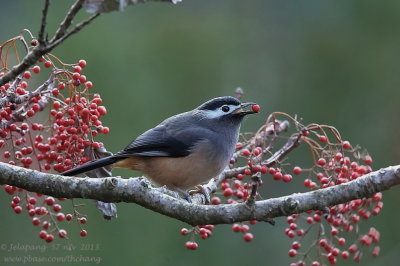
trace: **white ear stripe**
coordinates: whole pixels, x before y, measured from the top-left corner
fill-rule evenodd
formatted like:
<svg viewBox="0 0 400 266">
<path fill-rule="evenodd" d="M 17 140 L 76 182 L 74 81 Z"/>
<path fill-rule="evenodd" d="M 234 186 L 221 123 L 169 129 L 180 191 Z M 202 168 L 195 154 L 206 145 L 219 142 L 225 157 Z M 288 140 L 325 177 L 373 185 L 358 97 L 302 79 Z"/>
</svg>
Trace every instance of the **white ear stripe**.
<svg viewBox="0 0 400 266">
<path fill-rule="evenodd" d="M 237 105 L 225 105 L 229 107 L 229 111 L 227 112 L 222 111 L 221 107 L 218 108 L 213 110 L 204 110 L 203 112 L 205 116 L 209 119 L 211 119 L 221 117 L 227 114 L 231 113 L 237 109 L 241 107 Z"/>
</svg>

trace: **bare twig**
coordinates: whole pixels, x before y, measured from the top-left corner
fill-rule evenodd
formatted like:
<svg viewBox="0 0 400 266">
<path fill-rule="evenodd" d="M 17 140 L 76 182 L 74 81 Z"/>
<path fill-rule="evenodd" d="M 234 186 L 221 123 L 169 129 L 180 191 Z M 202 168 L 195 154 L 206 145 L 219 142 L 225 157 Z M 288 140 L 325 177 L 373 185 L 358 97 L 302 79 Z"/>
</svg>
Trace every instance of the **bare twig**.
<svg viewBox="0 0 400 266">
<path fill-rule="evenodd" d="M 45 0 L 45 4 L 42 13 L 42 17 L 41 24 L 38 36 L 38 40 L 40 44 L 41 43 L 45 44 L 45 39 L 44 34 L 45 36 L 45 30 L 47 22 L 47 17 L 48 11 L 50 4 L 50 0 Z"/>
<path fill-rule="evenodd" d="M 55 40 L 49 45 L 49 49 L 52 49 L 57 46 L 62 42 L 64 41 L 72 35 L 78 32 L 84 27 L 89 24 L 96 18 L 101 14 L 99 13 L 93 15 L 92 16 L 80 23 L 75 26 L 72 30 L 67 33 L 66 33 L 59 38 Z"/>
<path fill-rule="evenodd" d="M 79 178 L 48 174 L 11 165 L 0 163 L 0 183 L 10 185 L 56 197 L 93 199 L 108 202 L 132 202 L 157 212 L 193 225 L 206 224 L 224 224 L 251 220 L 268 221 L 272 218 L 304 212 L 308 210 L 325 210 L 327 206 L 332 206 L 361 198 L 368 198 L 379 192 L 400 184 L 400 165 L 388 167 L 365 175 L 355 180 L 335 186 L 304 193 L 299 193 L 282 197 L 256 201 L 250 209 L 247 203 L 212 205 L 203 205 L 191 204 L 183 200 L 178 200 L 168 195 L 162 193 L 157 189 L 151 188 L 143 178 L 134 178 L 124 179 L 116 177 L 102 178 Z"/>
<path fill-rule="evenodd" d="M 302 135 L 298 133 L 290 137 L 283 147 L 277 151 L 269 158 L 263 162 L 262 161 L 262 165 L 264 165 L 268 167 L 270 167 L 274 165 L 284 158 L 287 154 L 297 147 L 300 143 L 301 137 Z"/>
<path fill-rule="evenodd" d="M 46 20 L 50 3 L 50 1 L 46 0 L 42 13 L 41 25 L 38 36 L 39 40 L 39 44 L 26 55 L 21 62 L 13 67 L 12 70 L 7 73 L 2 77 L 0 77 L 0 86 L 1 86 L 13 80 L 20 74 L 36 63 L 39 58 L 48 53 L 68 38 L 73 34 L 79 32 L 83 28 L 93 21 L 100 14 L 96 14 L 76 25 L 73 29 L 68 32 L 69 27 L 71 26 L 73 20 L 77 14 L 82 8 L 84 0 L 77 0 L 71 7 L 64 18 L 52 39 L 50 41 L 44 40 L 45 38 Z"/>
<path fill-rule="evenodd" d="M 59 26 L 54 36 L 50 41 L 50 43 L 54 43 L 55 41 L 59 39 L 67 33 L 67 29 L 69 28 L 71 24 L 73 19 L 77 14 L 82 7 L 84 2 L 84 0 L 77 0 L 71 7 L 67 13 L 64 19 Z"/>
</svg>

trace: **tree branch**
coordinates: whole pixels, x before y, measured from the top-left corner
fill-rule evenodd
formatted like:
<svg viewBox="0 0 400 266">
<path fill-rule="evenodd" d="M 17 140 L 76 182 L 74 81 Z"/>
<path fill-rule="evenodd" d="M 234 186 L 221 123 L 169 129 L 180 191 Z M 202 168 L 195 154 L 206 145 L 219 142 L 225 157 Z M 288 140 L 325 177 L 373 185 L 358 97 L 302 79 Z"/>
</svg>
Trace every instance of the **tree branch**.
<svg viewBox="0 0 400 266">
<path fill-rule="evenodd" d="M 68 28 L 71 26 L 72 22 L 76 15 L 82 8 L 84 0 L 77 0 L 71 7 L 67 13 L 64 19 L 61 23 L 56 32 L 53 38 L 49 41 L 45 40 L 45 36 L 46 20 L 48 13 L 48 9 L 50 4 L 50 0 L 46 0 L 42 14 L 41 24 L 38 36 L 39 44 L 29 52 L 18 65 L 15 65 L 12 70 L 7 73 L 2 77 L 0 77 L 0 86 L 1 86 L 13 80 L 20 74 L 36 63 L 43 55 L 47 54 L 73 34 L 76 33 L 86 26 L 96 18 L 100 14 L 95 14 L 82 22 L 76 25 L 72 30 L 68 32 Z"/>
<path fill-rule="evenodd" d="M 326 207 L 348 202 L 355 199 L 368 198 L 379 192 L 400 184 L 400 165 L 392 166 L 370 173 L 350 182 L 326 188 L 304 193 L 298 193 L 286 196 L 257 201 L 251 205 L 245 203 L 216 205 L 216 206 L 192 204 L 165 194 L 160 189 L 151 187 L 145 178 L 134 178 L 124 179 L 116 177 L 102 178 L 98 179 L 70 177 L 44 173 L 6 164 L 0 162 L 0 183 L 19 187 L 31 191 L 37 192 L 56 197 L 93 199 L 108 202 L 132 202 L 157 212 L 193 225 L 210 224 L 225 224 L 249 220 L 268 221 L 272 218 L 313 210 L 325 210 Z"/>
<path fill-rule="evenodd" d="M 38 39 L 39 43 L 45 43 L 45 30 L 47 22 L 47 17 L 48 11 L 50 4 L 50 0 L 45 0 L 45 5 L 42 12 L 42 17 L 40 29 L 38 35 Z"/>
<path fill-rule="evenodd" d="M 99 13 L 93 15 L 92 16 L 78 24 L 70 31 L 69 32 L 65 32 L 60 38 L 56 39 L 50 43 L 52 44 L 48 45 L 49 49 L 53 49 L 68 38 L 72 35 L 78 32 L 87 25 L 89 24 L 96 18 L 101 14 Z"/>
<path fill-rule="evenodd" d="M 52 43 L 59 39 L 67 33 L 67 29 L 69 28 L 71 24 L 73 19 L 77 14 L 82 7 L 84 2 L 84 0 L 77 0 L 71 7 L 67 13 L 64 19 L 59 26 L 54 36 L 51 40 L 50 43 Z"/>
</svg>

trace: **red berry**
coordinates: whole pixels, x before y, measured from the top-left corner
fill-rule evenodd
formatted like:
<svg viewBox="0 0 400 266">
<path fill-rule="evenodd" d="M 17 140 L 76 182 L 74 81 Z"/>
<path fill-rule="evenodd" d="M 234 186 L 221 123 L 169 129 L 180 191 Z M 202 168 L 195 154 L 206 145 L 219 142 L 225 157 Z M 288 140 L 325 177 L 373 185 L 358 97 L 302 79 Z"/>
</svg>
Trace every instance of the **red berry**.
<svg viewBox="0 0 400 266">
<path fill-rule="evenodd" d="M 62 205 L 56 204 L 53 206 L 53 210 L 56 212 L 57 212 L 61 211 L 62 207 L 60 206 Z"/>
<path fill-rule="evenodd" d="M 81 83 L 85 83 L 86 81 L 86 76 L 85 75 L 81 75 L 79 78 L 79 80 Z"/>
<path fill-rule="evenodd" d="M 289 228 L 292 230 L 296 230 L 297 228 L 297 224 L 295 223 L 290 223 Z"/>
<path fill-rule="evenodd" d="M 225 190 L 224 188 L 223 195 L 226 197 L 228 197 L 232 195 L 233 193 L 232 189 L 230 188 L 226 188 Z"/>
<path fill-rule="evenodd" d="M 36 112 L 40 111 L 41 109 L 40 105 L 36 103 L 32 105 L 32 109 Z"/>
<path fill-rule="evenodd" d="M 346 241 L 345 238 L 339 238 L 338 241 L 339 246 L 340 245 L 344 245 Z"/>
<path fill-rule="evenodd" d="M 186 228 L 182 228 L 180 231 L 180 234 L 183 235 L 187 235 L 189 232 L 190 231 Z"/>
<path fill-rule="evenodd" d="M 63 83 L 59 83 L 57 87 L 58 89 L 63 90 L 65 89 L 65 84 Z"/>
<path fill-rule="evenodd" d="M 66 217 L 67 222 L 68 221 L 72 220 L 73 216 L 72 214 L 67 214 Z"/>
<path fill-rule="evenodd" d="M 295 174 L 299 174 L 303 171 L 302 170 L 299 166 L 295 166 L 293 169 L 293 173 Z"/>
<path fill-rule="evenodd" d="M 45 61 L 44 64 L 45 67 L 48 68 L 52 66 L 52 62 L 50 61 Z"/>
<path fill-rule="evenodd" d="M 322 135 L 322 136 L 319 137 L 319 140 L 322 142 L 327 142 L 327 137 Z"/>
<path fill-rule="evenodd" d="M 61 107 L 61 103 L 58 101 L 54 101 L 53 104 L 53 108 L 57 109 Z"/>
<path fill-rule="evenodd" d="M 22 207 L 18 205 L 13 208 L 15 213 L 20 214 L 22 211 Z"/>
<path fill-rule="evenodd" d="M 76 73 L 73 73 L 72 77 L 74 80 L 78 80 L 80 76 L 80 74 L 75 72 Z"/>
<path fill-rule="evenodd" d="M 325 177 L 323 177 L 323 179 L 322 177 L 320 181 L 321 183 L 322 184 L 328 184 L 330 182 L 329 178 Z"/>
<path fill-rule="evenodd" d="M 244 224 L 244 225 L 241 226 L 241 231 L 243 232 L 247 232 L 251 229 L 250 228 L 249 226 Z"/>
<path fill-rule="evenodd" d="M 254 238 L 253 234 L 251 233 L 245 233 L 243 237 L 244 241 L 249 242 L 253 240 Z"/>
<path fill-rule="evenodd" d="M 83 217 L 79 219 L 79 222 L 82 224 L 86 224 L 87 220 L 87 218 Z"/>
<path fill-rule="evenodd" d="M 79 113 L 82 118 L 85 118 L 89 116 L 90 114 L 90 113 L 89 109 L 85 108 L 81 110 L 80 113 Z"/>
<path fill-rule="evenodd" d="M 87 231 L 85 230 L 81 230 L 80 232 L 80 236 L 85 237 L 87 235 Z"/>
<path fill-rule="evenodd" d="M 267 173 L 268 169 L 266 166 L 261 166 L 261 173 L 263 174 Z"/>
<path fill-rule="evenodd" d="M 218 197 L 213 197 L 211 200 L 212 205 L 217 205 L 221 204 L 221 199 Z"/>
<path fill-rule="evenodd" d="M 33 67 L 32 70 L 33 72 L 37 74 L 38 73 L 40 72 L 40 66 L 37 66 L 37 65 Z"/>
<path fill-rule="evenodd" d="M 62 213 L 58 213 L 56 216 L 56 217 L 58 221 L 62 221 L 65 220 L 65 215 Z"/>
<path fill-rule="evenodd" d="M 321 247 L 325 247 L 327 244 L 327 240 L 325 239 L 321 239 L 319 240 L 319 244 Z"/>
<path fill-rule="evenodd" d="M 295 249 L 290 249 L 288 253 L 289 256 L 292 257 L 296 256 L 297 252 Z"/>
<path fill-rule="evenodd" d="M 348 249 L 349 252 L 351 253 L 355 253 L 358 249 L 357 245 L 356 244 L 352 244 Z"/>
<path fill-rule="evenodd" d="M 60 230 L 59 231 L 59 236 L 60 238 L 64 238 L 68 235 L 67 234 L 66 230 L 62 229 Z"/>
<path fill-rule="evenodd" d="M 54 96 L 58 96 L 59 94 L 59 89 L 56 88 L 51 91 L 51 92 Z"/>
<path fill-rule="evenodd" d="M 292 229 L 291 231 L 288 227 L 288 230 L 286 234 L 289 238 L 294 238 L 295 237 L 295 233 Z"/>
<path fill-rule="evenodd" d="M 365 164 L 370 165 L 373 163 L 372 157 L 368 155 L 366 155 L 364 160 Z"/>
<path fill-rule="evenodd" d="M 102 127 L 104 128 L 100 131 L 104 134 L 108 134 L 110 130 L 109 129 L 108 127 Z"/>
<path fill-rule="evenodd" d="M 49 196 L 49 197 L 46 198 L 45 201 L 47 205 L 51 206 L 55 203 L 55 199 L 54 198 Z"/>
<path fill-rule="evenodd" d="M 26 115 L 30 117 L 34 116 L 35 112 L 35 111 L 31 109 L 29 110 L 28 110 L 26 114 L 28 114 Z"/>
<path fill-rule="evenodd" d="M 257 112 L 259 112 L 260 108 L 260 106 L 256 104 L 254 105 L 252 105 L 251 109 L 252 107 L 252 111 Z"/>
<path fill-rule="evenodd" d="M 53 241 L 54 240 L 54 236 L 51 234 L 47 234 L 46 238 L 45 236 L 45 241 L 49 243 Z"/>
<path fill-rule="evenodd" d="M 349 252 L 347 251 L 342 251 L 341 255 L 343 259 L 347 259 L 349 256 Z"/>
<path fill-rule="evenodd" d="M 282 179 L 283 179 L 284 182 L 288 182 L 292 181 L 292 175 L 288 174 L 285 174 Z"/>
<path fill-rule="evenodd" d="M 336 257 L 337 256 L 339 255 L 340 251 L 338 248 L 334 248 L 331 252 L 332 255 Z"/>
<path fill-rule="evenodd" d="M 25 71 L 23 74 L 24 78 L 29 79 L 31 78 L 31 74 L 30 71 Z"/>
<path fill-rule="evenodd" d="M 235 232 L 240 232 L 241 230 L 241 225 L 239 224 L 233 224 L 232 226 L 232 230 Z"/>
<path fill-rule="evenodd" d="M 93 87 L 93 83 L 91 81 L 87 81 L 85 84 L 86 87 L 90 89 L 91 88 Z"/>
<path fill-rule="evenodd" d="M 251 153 L 250 152 L 248 149 L 244 149 L 241 151 L 242 155 L 248 157 L 246 156 L 250 156 Z"/>
<path fill-rule="evenodd" d="M 372 255 L 375 257 L 379 256 L 380 251 L 380 247 L 378 246 L 374 247 L 374 248 L 372 252 Z"/>
<path fill-rule="evenodd" d="M 40 222 L 39 218 L 35 217 L 32 219 L 33 226 L 34 225 L 36 226 L 40 224 Z"/>
<path fill-rule="evenodd" d="M 47 235 L 47 232 L 43 230 L 41 232 L 40 230 L 39 236 L 41 239 L 45 239 Z"/>
<path fill-rule="evenodd" d="M 340 231 L 336 228 L 332 228 L 331 231 L 331 235 L 337 235 L 339 232 Z"/>
<path fill-rule="evenodd" d="M 188 249 L 192 250 L 196 250 L 198 248 L 198 244 L 195 242 L 194 242 L 189 241 L 185 243 L 185 247 Z"/>
<path fill-rule="evenodd" d="M 80 66 L 75 66 L 73 72 L 80 73 L 81 73 L 82 69 Z"/>
<path fill-rule="evenodd" d="M 273 175 L 273 179 L 275 180 L 279 180 L 282 179 L 283 176 L 281 172 L 277 172 Z"/>
<path fill-rule="evenodd" d="M 11 155 L 9 151 L 5 151 L 3 155 L 5 159 L 6 157 L 6 159 L 10 158 Z M 6 191 L 10 194 L 9 192 L 11 191 Z M 10 185 L 9 187 L 11 187 Z"/>
<path fill-rule="evenodd" d="M 28 87 L 28 83 L 26 81 L 22 81 L 20 84 L 21 88 L 26 89 Z"/>
<path fill-rule="evenodd" d="M 99 111 L 100 116 L 103 116 L 107 114 L 107 111 L 105 107 L 103 106 L 99 106 L 97 109 L 98 113 Z"/>
<path fill-rule="evenodd" d="M 344 149 L 350 149 L 351 147 L 351 145 L 349 141 L 343 141 L 342 145 Z"/>
<path fill-rule="evenodd" d="M 36 200 L 37 202 L 36 198 L 32 197 L 31 196 L 28 200 L 29 203 L 34 205 L 35 203 L 36 205 Z"/>
<path fill-rule="evenodd" d="M 79 60 L 78 64 L 81 68 L 85 68 L 87 64 L 88 63 L 84 60 L 83 59 Z"/>
<path fill-rule="evenodd" d="M 14 196 L 12 200 L 14 203 L 18 204 L 20 201 L 20 197 L 18 196 Z"/>
<path fill-rule="evenodd" d="M 292 248 L 296 250 L 297 250 L 301 248 L 301 243 L 297 242 L 299 241 L 294 241 L 292 244 Z"/>
<path fill-rule="evenodd" d="M 324 166 L 326 164 L 326 160 L 323 158 L 319 158 L 317 163 L 319 164 L 317 165 Z"/>
</svg>

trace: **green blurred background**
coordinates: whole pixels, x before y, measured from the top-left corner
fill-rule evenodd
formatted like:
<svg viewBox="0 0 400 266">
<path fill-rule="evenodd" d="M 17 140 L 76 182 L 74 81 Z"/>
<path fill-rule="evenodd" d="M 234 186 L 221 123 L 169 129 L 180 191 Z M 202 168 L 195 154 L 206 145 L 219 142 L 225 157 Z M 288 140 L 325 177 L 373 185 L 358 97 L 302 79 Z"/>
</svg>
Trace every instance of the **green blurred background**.
<svg viewBox="0 0 400 266">
<path fill-rule="evenodd" d="M 239 86 L 245 89 L 245 100 L 258 102 L 262 108 L 261 114 L 247 119 L 243 126 L 243 131 L 255 131 L 271 111 L 282 111 L 305 118 L 304 123 L 314 122 L 333 125 L 339 129 L 343 137 L 368 149 L 374 160 L 374 169 L 399 163 L 399 119 L 400 1 L 276 1 L 263 0 L 243 1 L 237 0 L 201 1 L 185 0 L 180 4 L 151 3 L 128 8 L 123 12 L 104 14 L 80 33 L 72 37 L 52 52 L 65 62 L 76 62 L 83 57 L 89 62 L 85 72 L 103 98 L 109 114 L 102 121 L 112 129 L 110 134 L 99 138 L 112 153 L 122 148 L 135 136 L 171 115 L 188 110 L 213 97 L 232 94 L 234 89 Z M 118 204 L 118 218 L 111 221 L 104 221 L 90 200 L 86 204 L 82 211 L 90 216 L 86 228 L 90 234 L 84 239 L 78 236 L 76 225 L 68 226 L 71 244 L 76 245 L 76 251 L 53 251 L 50 244 L 44 256 L 58 256 L 69 254 L 102 257 L 101 265 L 232 265 L 286 265 L 293 260 L 287 256 L 291 241 L 282 234 L 286 224 L 283 218 L 277 220 L 276 226 L 258 223 L 252 230 L 256 238 L 250 243 L 243 242 L 240 235 L 231 233 L 230 226 L 217 226 L 212 237 L 205 241 L 199 240 L 200 247 L 196 252 L 185 250 L 184 243 L 187 239 L 178 234 L 184 224 L 132 204 Z M 400 203 L 399 187 L 383 193 L 385 206 L 380 215 L 369 220 L 365 225 L 373 225 L 381 231 L 381 256 L 372 260 L 368 254 L 364 256 L 363 265 L 397 265 L 400 248 L 400 233 L 397 229 Z M 0 0 L 0 43 L 16 35 L 25 27 L 37 33 L 43 1 Z M 0 244 L 44 244 L 37 236 L 38 230 L 32 226 L 27 215 L 16 216 L 8 206 L 10 197 L 2 192 L 0 198 L 3 203 L 0 207 Z M 49 29 L 53 32 L 71 1 L 53 1 L 50 12 Z M 266 180 L 264 185 L 271 188 L 269 196 L 286 195 L 303 189 Z M 39 256 L 40 252 L 8 252 L 0 249 L 0 257 L 12 255 L 26 255 Z M 81 243 L 98 246 L 99 250 L 81 251 Z M 352 261 L 340 260 L 341 265 L 355 265 Z M 129 172 L 115 171 L 116 175 L 131 176 Z M 94 265 L 94 263 L 79 263 L 76 265 Z M 55 241 L 64 245 L 65 241 Z"/>
</svg>

